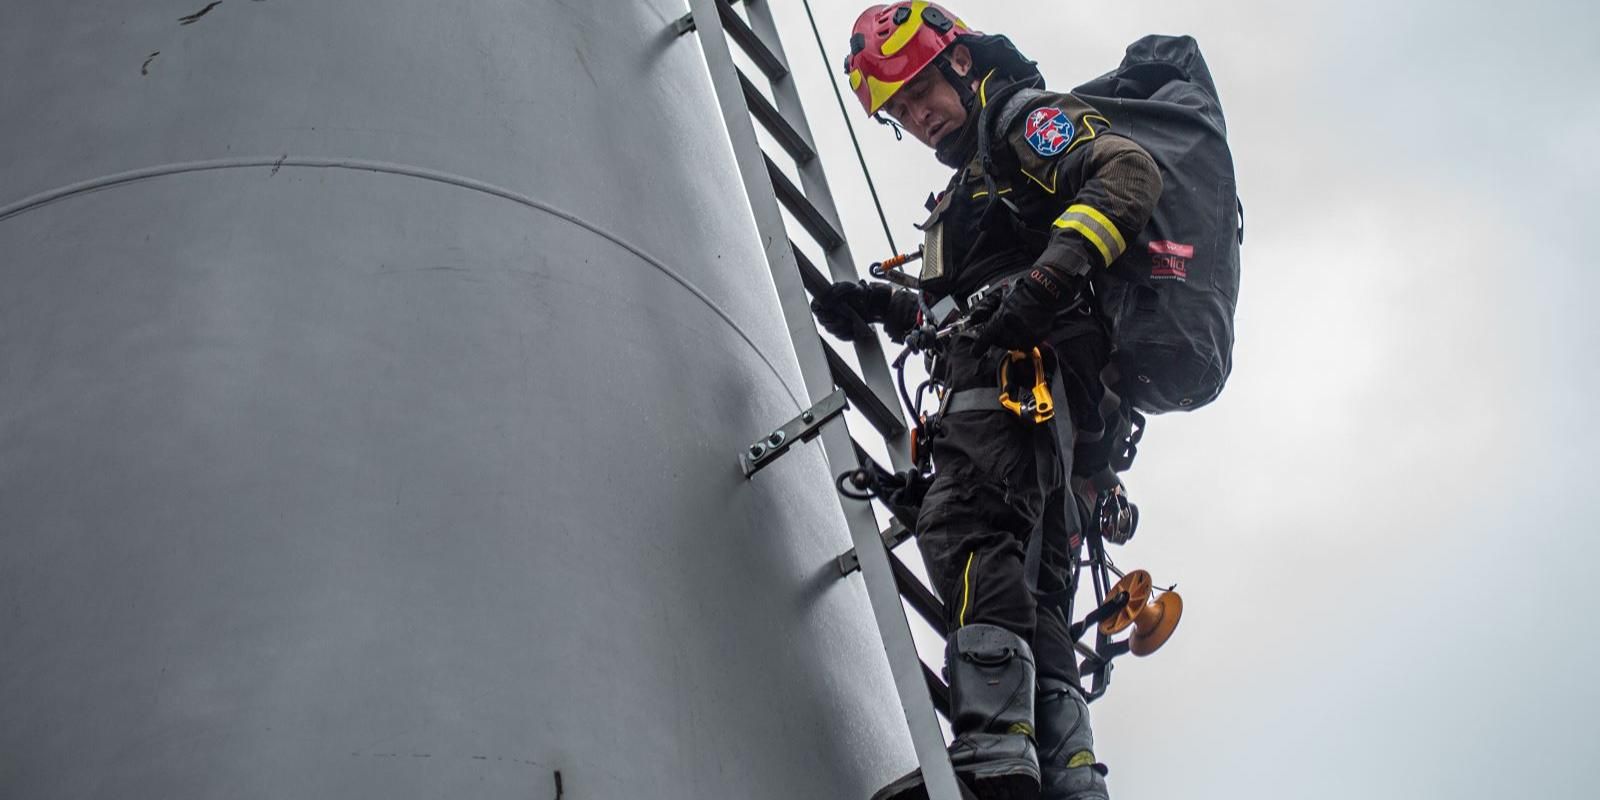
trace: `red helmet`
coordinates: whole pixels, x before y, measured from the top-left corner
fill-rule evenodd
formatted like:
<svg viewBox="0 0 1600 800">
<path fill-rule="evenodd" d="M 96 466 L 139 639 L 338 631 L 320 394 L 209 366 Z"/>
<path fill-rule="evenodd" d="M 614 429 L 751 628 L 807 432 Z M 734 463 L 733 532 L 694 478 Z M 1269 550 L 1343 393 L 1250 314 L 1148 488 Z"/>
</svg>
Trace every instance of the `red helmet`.
<svg viewBox="0 0 1600 800">
<path fill-rule="evenodd" d="M 917 0 L 870 7 L 857 18 L 850 41 L 851 51 L 845 63 L 851 87 L 869 115 L 876 114 L 903 85 L 932 62 L 961 35 L 977 34 L 958 18 L 936 3 Z"/>
</svg>

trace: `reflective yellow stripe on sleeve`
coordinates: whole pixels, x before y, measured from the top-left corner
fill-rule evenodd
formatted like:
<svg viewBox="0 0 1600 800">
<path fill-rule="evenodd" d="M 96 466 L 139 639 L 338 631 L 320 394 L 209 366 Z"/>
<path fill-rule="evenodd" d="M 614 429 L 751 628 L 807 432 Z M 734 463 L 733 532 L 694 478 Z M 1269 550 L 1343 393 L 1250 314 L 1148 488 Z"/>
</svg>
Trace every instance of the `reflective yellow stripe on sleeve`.
<svg viewBox="0 0 1600 800">
<path fill-rule="evenodd" d="M 1090 206 L 1077 204 L 1069 207 L 1064 214 L 1053 223 L 1055 227 L 1070 229 L 1076 231 L 1092 244 L 1102 255 L 1105 265 L 1109 265 L 1122 255 L 1126 248 L 1126 243 L 1118 228 L 1103 214 Z"/>
</svg>

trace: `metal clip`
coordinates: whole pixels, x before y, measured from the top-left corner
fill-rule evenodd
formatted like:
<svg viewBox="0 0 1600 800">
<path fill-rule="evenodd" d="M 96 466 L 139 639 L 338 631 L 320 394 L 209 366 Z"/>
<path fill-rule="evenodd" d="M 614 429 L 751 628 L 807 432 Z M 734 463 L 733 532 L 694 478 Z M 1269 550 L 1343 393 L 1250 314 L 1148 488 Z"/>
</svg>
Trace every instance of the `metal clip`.
<svg viewBox="0 0 1600 800">
<path fill-rule="evenodd" d="M 1035 423 L 1043 423 L 1052 419 L 1054 414 L 1053 401 L 1043 363 L 1042 353 L 1037 346 L 1030 350 L 1034 372 L 1034 383 L 1027 398 L 1013 401 L 1009 378 L 1009 368 L 1012 363 L 1028 360 L 1030 354 L 1023 351 L 1009 351 L 1001 362 L 998 381 L 1000 388 L 999 402 L 1005 408 L 1023 419 L 1030 418 Z"/>
<path fill-rule="evenodd" d="M 969 311 L 984 297 L 995 288 L 992 284 L 987 284 L 967 296 L 965 304 L 965 308 Z"/>
<path fill-rule="evenodd" d="M 892 256 L 880 262 L 874 262 L 869 267 L 869 274 L 874 278 L 888 281 L 915 290 L 921 290 L 921 282 L 919 278 L 911 276 L 900 269 L 903 265 L 923 259 L 924 249 L 920 247 L 916 252 Z"/>
<path fill-rule="evenodd" d="M 1101 491 L 1097 499 L 1096 506 L 1098 527 L 1102 538 L 1109 543 L 1120 545 L 1126 544 L 1133 536 L 1136 531 L 1139 517 L 1137 506 L 1130 502 L 1120 484 Z"/>
</svg>

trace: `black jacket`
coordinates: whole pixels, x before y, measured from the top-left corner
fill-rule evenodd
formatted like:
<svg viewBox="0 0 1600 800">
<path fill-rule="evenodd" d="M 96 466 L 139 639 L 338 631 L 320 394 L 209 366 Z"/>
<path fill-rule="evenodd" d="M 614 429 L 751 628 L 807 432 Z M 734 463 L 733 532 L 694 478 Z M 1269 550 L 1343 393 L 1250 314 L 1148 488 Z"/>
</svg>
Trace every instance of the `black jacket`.
<svg viewBox="0 0 1600 800">
<path fill-rule="evenodd" d="M 1080 97 L 1001 83 L 992 72 L 979 86 L 977 129 L 964 165 L 957 171 L 921 226 L 926 236 L 922 276 L 929 302 L 948 295 L 960 299 L 996 279 L 1040 264 L 1068 276 L 1088 276 L 1119 258 L 1149 219 L 1162 190 L 1158 166 L 1140 146 L 1112 130 L 1110 122 Z"/>
</svg>

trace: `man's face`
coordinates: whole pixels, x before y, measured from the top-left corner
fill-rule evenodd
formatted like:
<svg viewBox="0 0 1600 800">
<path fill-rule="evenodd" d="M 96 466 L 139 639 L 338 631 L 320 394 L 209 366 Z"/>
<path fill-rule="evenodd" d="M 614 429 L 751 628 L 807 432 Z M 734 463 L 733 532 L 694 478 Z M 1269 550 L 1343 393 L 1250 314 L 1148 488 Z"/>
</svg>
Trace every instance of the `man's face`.
<svg viewBox="0 0 1600 800">
<path fill-rule="evenodd" d="M 925 145 L 932 148 L 944 137 L 960 130 L 966 121 L 967 113 L 956 90 L 946 79 L 936 64 L 930 64 L 891 97 L 882 109 L 900 126 Z M 968 74 L 971 64 L 966 48 L 958 45 L 950 53 L 951 63 L 958 74 Z"/>
</svg>

